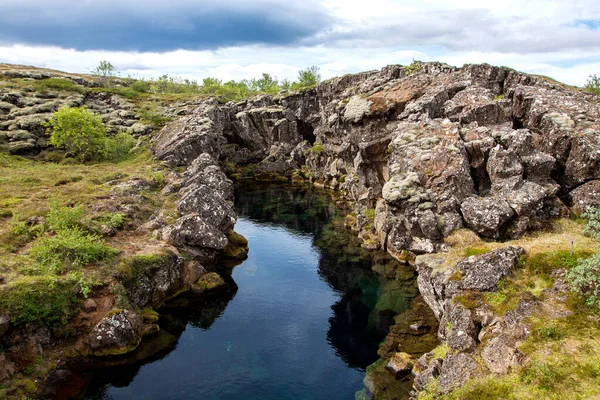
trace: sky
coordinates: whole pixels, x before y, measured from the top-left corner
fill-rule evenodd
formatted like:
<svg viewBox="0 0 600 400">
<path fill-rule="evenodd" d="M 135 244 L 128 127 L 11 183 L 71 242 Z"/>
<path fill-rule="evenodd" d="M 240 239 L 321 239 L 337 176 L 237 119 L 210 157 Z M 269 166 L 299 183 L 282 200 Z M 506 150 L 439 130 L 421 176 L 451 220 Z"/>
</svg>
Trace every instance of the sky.
<svg viewBox="0 0 600 400">
<path fill-rule="evenodd" d="M 299 70 L 314 65 L 320 66 L 323 78 L 381 68 L 390 64 L 410 64 L 413 60 L 440 61 L 457 66 L 469 63 L 484 63 L 506 66 L 525 72 L 547 75 L 569 84 L 583 86 L 590 74 L 600 74 L 600 3 L 596 0 L 506 0 L 500 1 L 470 0 L 286 0 L 144 0 L 0 0 L 0 62 L 31 65 L 73 72 L 88 72 L 104 60 L 111 62 L 123 76 L 156 77 L 165 74 L 200 80 L 206 77 L 215 77 L 226 81 L 257 77 L 263 72 L 293 81 Z"/>
</svg>

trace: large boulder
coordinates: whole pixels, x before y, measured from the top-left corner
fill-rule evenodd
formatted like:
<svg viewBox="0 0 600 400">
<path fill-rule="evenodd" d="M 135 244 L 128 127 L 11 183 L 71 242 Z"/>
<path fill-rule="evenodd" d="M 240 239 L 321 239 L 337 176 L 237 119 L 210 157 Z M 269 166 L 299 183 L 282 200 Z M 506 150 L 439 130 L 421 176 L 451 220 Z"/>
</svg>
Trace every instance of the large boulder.
<svg viewBox="0 0 600 400">
<path fill-rule="evenodd" d="M 461 207 L 461 211 L 466 225 L 480 235 L 496 239 L 502 237 L 502 231 L 506 223 L 515 215 L 514 211 L 510 206 L 507 201 L 499 198 L 491 197 L 487 198 L 469 197 L 462 202 Z"/>
<path fill-rule="evenodd" d="M 89 336 L 90 354 L 97 356 L 108 356 L 126 354 L 136 349 L 143 335 L 143 326 L 142 317 L 133 311 L 118 309 L 110 312 L 95 326 Z"/>
</svg>

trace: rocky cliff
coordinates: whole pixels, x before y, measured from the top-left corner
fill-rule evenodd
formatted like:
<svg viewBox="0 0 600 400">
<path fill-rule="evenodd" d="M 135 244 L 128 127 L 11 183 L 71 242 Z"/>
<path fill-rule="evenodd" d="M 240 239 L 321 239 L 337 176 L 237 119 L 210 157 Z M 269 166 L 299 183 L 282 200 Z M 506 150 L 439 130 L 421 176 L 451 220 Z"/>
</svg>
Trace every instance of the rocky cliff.
<svg viewBox="0 0 600 400">
<path fill-rule="evenodd" d="M 259 178 L 305 178 L 317 184 L 343 191 L 354 204 L 356 221 L 366 246 L 380 247 L 402 261 L 406 251 L 421 254 L 443 250 L 442 240 L 458 228 L 466 227 L 489 239 L 517 238 L 551 218 L 568 215 L 570 206 L 576 213 L 597 202 L 600 115 L 598 97 L 545 79 L 487 65 L 467 65 L 460 69 L 437 63 L 421 63 L 416 71 L 398 66 L 332 79 L 304 92 L 254 98 L 244 102 L 222 104 L 210 99 L 178 121 L 164 128 L 156 138 L 155 155 L 172 166 L 188 166 L 205 152 L 224 167 L 254 164 L 253 175 Z"/>
</svg>

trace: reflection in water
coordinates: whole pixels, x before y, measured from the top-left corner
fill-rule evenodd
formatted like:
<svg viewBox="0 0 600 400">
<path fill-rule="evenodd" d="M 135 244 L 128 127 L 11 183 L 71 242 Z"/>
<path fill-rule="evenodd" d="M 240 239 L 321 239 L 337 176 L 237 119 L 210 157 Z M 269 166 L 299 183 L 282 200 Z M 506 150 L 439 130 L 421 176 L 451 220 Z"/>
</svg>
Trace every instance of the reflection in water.
<svg viewBox="0 0 600 400">
<path fill-rule="evenodd" d="M 78 375 L 88 380 L 84 399 L 353 399 L 355 391 L 361 389 L 365 368 L 377 359 L 377 347 L 385 335 L 394 315 L 406 309 L 417 293 L 413 271 L 401 272 L 402 280 L 387 281 L 371 271 L 392 263 L 384 254 L 376 256 L 360 248 L 354 235 L 343 228 L 340 212 L 328 193 L 309 187 L 295 187 L 257 184 L 253 182 L 236 188 L 236 208 L 240 217 L 235 229 L 248 238 L 250 243 L 249 259 L 233 270 L 232 278 L 240 288 L 228 296 L 201 301 L 190 295 L 179 298 L 161 310 L 160 333 L 150 340 L 146 340 L 124 366 L 110 366 L 115 360 L 94 365 L 93 373 Z"/>
</svg>

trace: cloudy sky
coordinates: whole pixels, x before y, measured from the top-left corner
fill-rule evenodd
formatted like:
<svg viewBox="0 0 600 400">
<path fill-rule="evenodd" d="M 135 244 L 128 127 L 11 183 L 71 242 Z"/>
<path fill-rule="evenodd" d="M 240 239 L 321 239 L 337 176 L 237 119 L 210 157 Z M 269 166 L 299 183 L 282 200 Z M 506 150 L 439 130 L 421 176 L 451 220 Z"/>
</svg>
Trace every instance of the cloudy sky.
<svg viewBox="0 0 600 400">
<path fill-rule="evenodd" d="M 590 74 L 600 74 L 600 5 L 597 0 L 506 0 L 500 1 L 470 0 L 285 0 L 101 0 L 0 0 L 0 62 L 34 65 L 75 72 L 87 72 L 103 60 L 109 60 L 124 76 L 155 77 L 165 73 L 196 79 L 212 76 L 226 80 L 249 78 L 268 72 L 280 78 L 294 79 L 298 70 L 317 64 L 325 78 L 382 67 L 388 64 L 408 64 L 414 59 L 425 61 L 436 60 L 459 66 L 464 64 L 485 62 L 549 76 L 570 84 L 583 85 Z"/>
</svg>

